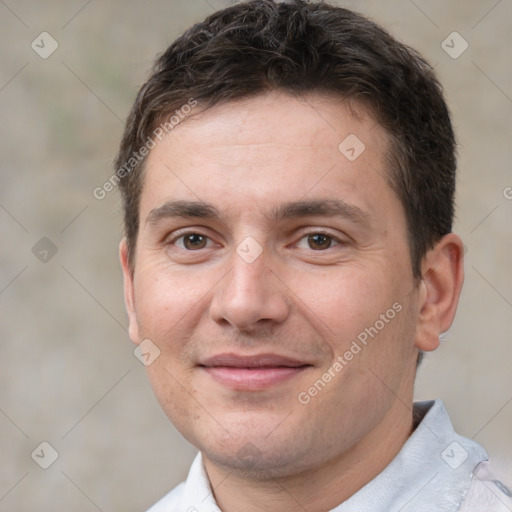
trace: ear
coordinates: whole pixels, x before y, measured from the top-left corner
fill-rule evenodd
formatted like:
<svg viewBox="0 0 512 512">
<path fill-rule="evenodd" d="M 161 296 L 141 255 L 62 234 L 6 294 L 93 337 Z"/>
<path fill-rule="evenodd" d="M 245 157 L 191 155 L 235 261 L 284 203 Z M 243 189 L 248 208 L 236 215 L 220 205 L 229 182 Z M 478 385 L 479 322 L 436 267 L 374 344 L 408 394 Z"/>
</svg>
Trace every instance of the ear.
<svg viewBox="0 0 512 512">
<path fill-rule="evenodd" d="M 420 350 L 427 351 L 435 350 L 439 345 L 439 336 L 448 330 L 452 324 L 455 315 L 464 279 L 463 258 L 464 253 L 462 241 L 458 235 L 451 233 L 444 236 L 425 256 L 422 262 L 422 274 L 419 297 L 419 311 L 415 342 L 415 346 Z"/>
<path fill-rule="evenodd" d="M 129 320 L 129 335 L 131 340 L 138 345 L 141 341 L 138 323 L 135 310 L 134 295 L 134 286 L 133 273 L 129 265 L 128 258 L 128 252 L 126 240 L 124 237 L 120 242 L 119 251 L 120 260 L 123 273 L 124 283 L 124 293 L 125 305 Z"/>
</svg>

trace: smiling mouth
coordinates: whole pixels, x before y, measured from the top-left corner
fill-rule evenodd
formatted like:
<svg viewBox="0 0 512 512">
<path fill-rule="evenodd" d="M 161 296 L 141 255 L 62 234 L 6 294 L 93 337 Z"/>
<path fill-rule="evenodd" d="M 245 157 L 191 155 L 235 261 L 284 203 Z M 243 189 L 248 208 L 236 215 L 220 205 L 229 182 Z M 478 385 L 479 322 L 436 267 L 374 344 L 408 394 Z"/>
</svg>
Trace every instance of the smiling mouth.
<svg viewBox="0 0 512 512">
<path fill-rule="evenodd" d="M 290 358 L 273 354 L 267 354 L 252 356 L 242 356 L 234 354 L 221 354 L 205 360 L 198 366 L 214 380 L 223 385 L 236 390 L 253 391 L 262 390 L 290 380 L 297 376 L 313 365 Z"/>
</svg>

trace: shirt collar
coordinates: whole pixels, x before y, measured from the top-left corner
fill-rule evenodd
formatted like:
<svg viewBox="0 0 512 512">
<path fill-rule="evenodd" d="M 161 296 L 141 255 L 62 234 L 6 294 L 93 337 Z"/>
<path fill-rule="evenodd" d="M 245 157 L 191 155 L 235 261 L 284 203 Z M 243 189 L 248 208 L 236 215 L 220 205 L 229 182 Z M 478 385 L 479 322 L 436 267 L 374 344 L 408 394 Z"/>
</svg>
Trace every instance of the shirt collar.
<svg viewBox="0 0 512 512">
<path fill-rule="evenodd" d="M 486 452 L 480 445 L 457 434 L 454 430 L 442 400 L 414 403 L 414 413 L 416 417 L 423 417 L 418 426 L 391 463 L 375 478 L 346 501 L 337 507 L 331 512 L 387 512 L 391 511 L 412 512 L 453 512 L 457 511 L 469 488 L 474 468 L 482 461 L 488 459 Z"/>
<path fill-rule="evenodd" d="M 486 452 L 480 445 L 455 433 L 452 424 L 441 400 L 414 403 L 414 415 L 422 420 L 394 459 L 382 472 L 347 500 L 335 508 L 330 512 L 388 512 L 392 511 L 409 512 L 454 512 L 458 510 L 462 501 L 468 490 L 474 468 L 482 461 L 488 459 Z M 181 497 L 179 510 L 186 512 L 221 512 L 216 503 L 203 464 L 201 454 L 198 454 L 192 465 Z"/>
</svg>

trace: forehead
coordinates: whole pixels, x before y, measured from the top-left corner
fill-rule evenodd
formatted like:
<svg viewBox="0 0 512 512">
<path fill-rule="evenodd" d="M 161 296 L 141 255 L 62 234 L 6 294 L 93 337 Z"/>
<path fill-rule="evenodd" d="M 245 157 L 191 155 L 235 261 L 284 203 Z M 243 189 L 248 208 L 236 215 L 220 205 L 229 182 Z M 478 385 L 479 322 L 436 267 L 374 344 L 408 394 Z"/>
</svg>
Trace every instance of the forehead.
<svg viewBox="0 0 512 512">
<path fill-rule="evenodd" d="M 221 209 L 230 209 L 237 212 L 254 209 L 261 211 L 265 204 L 294 201 L 308 197 L 344 199 L 347 195 L 369 207 L 377 198 L 377 191 L 391 192 L 385 176 L 386 156 L 389 144 L 387 133 L 374 119 L 367 109 L 354 102 L 348 103 L 337 97 L 316 94 L 297 98 L 281 93 L 274 92 L 254 98 L 217 105 L 186 119 L 152 149 L 148 157 L 141 201 L 141 218 L 145 218 L 151 210 L 169 200 L 180 199 L 198 200 L 219 205 Z"/>
<path fill-rule="evenodd" d="M 387 133 L 375 120 L 368 107 L 352 99 L 343 100 L 339 95 L 312 93 L 296 97 L 282 92 L 272 91 L 263 95 L 219 104 L 205 110 L 199 106 L 172 131 L 166 141 L 176 147 L 195 138 L 200 138 L 196 141 L 198 150 L 210 145 L 253 146 L 265 144 L 272 145 L 306 146 L 311 149 L 334 148 L 349 134 L 347 130 L 364 137 L 373 149 L 386 149 L 388 137 Z"/>
</svg>

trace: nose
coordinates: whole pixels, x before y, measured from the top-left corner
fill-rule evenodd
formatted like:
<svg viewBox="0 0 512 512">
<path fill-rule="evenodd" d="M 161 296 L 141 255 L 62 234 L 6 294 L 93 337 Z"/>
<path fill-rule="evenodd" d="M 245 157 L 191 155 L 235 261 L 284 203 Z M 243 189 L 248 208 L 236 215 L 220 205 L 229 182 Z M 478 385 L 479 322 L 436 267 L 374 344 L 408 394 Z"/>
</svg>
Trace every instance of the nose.
<svg viewBox="0 0 512 512">
<path fill-rule="evenodd" d="M 230 325 L 240 331 L 248 332 L 259 330 L 263 327 L 269 327 L 284 322 L 289 315 L 290 307 L 286 292 L 286 286 L 269 267 L 267 260 L 263 254 L 254 261 L 249 263 L 236 253 L 233 254 L 231 269 L 216 287 L 210 308 L 210 315 L 214 321 L 223 326 Z"/>
</svg>

